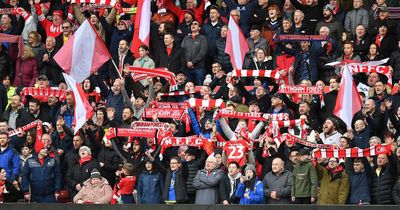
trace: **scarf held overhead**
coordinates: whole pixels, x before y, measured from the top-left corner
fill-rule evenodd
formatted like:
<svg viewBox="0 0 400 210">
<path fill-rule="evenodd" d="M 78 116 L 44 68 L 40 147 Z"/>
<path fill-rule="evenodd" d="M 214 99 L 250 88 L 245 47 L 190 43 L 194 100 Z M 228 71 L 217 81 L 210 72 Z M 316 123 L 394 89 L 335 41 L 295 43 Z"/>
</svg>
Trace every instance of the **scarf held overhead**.
<svg viewBox="0 0 400 210">
<path fill-rule="evenodd" d="M 170 91 L 174 91 L 178 88 L 174 73 L 167 70 L 161 69 L 153 69 L 137 67 L 130 66 L 129 68 L 130 72 L 137 74 L 146 74 L 151 77 L 158 77 L 165 78 L 170 84 Z"/>
</svg>

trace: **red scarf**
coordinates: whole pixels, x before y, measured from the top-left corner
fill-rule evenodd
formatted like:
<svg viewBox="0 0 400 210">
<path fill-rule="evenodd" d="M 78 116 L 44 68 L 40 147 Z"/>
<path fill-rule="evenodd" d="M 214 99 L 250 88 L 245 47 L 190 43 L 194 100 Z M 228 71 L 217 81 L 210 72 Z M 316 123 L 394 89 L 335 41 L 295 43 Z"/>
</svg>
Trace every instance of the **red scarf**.
<svg viewBox="0 0 400 210">
<path fill-rule="evenodd" d="M 380 48 L 381 46 L 381 42 L 384 37 L 384 34 L 382 37 L 379 33 L 376 37 L 375 42 Z"/>
<path fill-rule="evenodd" d="M 92 158 L 92 156 L 90 155 L 86 157 L 84 157 L 79 159 L 79 163 L 81 166 L 85 163 L 90 161 Z"/>
</svg>

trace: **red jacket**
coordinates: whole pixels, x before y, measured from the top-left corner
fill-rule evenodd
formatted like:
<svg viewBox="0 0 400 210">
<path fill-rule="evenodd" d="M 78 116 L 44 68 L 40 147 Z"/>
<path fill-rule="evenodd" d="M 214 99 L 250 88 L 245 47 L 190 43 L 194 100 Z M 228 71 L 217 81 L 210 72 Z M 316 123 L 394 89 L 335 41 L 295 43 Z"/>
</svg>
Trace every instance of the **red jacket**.
<svg viewBox="0 0 400 210">
<path fill-rule="evenodd" d="M 31 58 L 27 60 L 18 59 L 16 62 L 15 75 L 14 82 L 14 86 L 34 87 L 35 81 L 38 76 L 38 72 L 36 59 L 35 58 Z"/>
<path fill-rule="evenodd" d="M 117 186 L 120 190 L 119 191 L 121 195 L 132 194 L 136 183 L 136 177 L 134 176 L 128 176 L 126 177 L 121 179 L 118 184 Z"/>
</svg>

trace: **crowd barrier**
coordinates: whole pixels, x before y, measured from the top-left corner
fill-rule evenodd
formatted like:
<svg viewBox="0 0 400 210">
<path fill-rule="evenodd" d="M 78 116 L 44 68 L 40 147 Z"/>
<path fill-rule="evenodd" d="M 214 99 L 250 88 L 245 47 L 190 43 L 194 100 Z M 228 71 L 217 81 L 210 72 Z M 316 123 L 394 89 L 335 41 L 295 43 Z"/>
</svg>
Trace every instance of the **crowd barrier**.
<svg viewBox="0 0 400 210">
<path fill-rule="evenodd" d="M 15 210 L 76 210 L 358 210 L 362 209 L 371 210 L 398 210 L 400 206 L 387 206 L 367 205 L 363 206 L 351 205 L 187 205 L 183 204 L 175 205 L 108 205 L 80 204 L 82 205 L 74 204 L 32 204 L 34 203 L 26 204 L 17 203 L 15 204 L 0 204 L 0 209 Z"/>
</svg>

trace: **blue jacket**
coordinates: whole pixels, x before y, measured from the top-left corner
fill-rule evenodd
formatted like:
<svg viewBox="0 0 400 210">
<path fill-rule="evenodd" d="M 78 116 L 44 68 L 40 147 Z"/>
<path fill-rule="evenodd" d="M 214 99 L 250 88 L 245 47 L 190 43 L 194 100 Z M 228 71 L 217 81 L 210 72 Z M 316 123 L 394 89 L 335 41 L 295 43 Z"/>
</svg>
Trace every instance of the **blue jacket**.
<svg viewBox="0 0 400 210">
<path fill-rule="evenodd" d="M 240 203 L 238 204 L 260 204 L 264 203 L 264 195 L 263 190 L 264 188 L 263 183 L 256 178 L 255 183 L 254 191 L 246 188 L 244 184 L 245 183 L 240 183 L 236 191 L 236 197 L 239 197 L 240 199 Z M 247 193 L 248 193 L 250 198 L 250 199 L 247 198 L 243 195 Z"/>
<path fill-rule="evenodd" d="M 10 146 L 8 146 L 4 151 L 0 151 L 0 167 L 4 168 L 6 172 L 7 176 L 7 180 L 17 180 L 15 179 L 19 176 L 21 165 L 21 163 L 20 158 L 16 150 L 14 149 Z"/>
<path fill-rule="evenodd" d="M 194 134 L 201 136 L 205 138 L 210 139 L 211 136 L 210 133 L 203 133 L 198 122 L 196 117 L 195 114 L 191 108 L 189 108 L 188 111 L 190 116 L 191 122 L 191 126 Z"/>
<path fill-rule="evenodd" d="M 29 192 L 29 186 L 31 189 L 31 195 L 44 196 L 51 195 L 61 190 L 62 181 L 60 167 L 56 160 L 50 157 L 46 157 L 43 165 L 41 165 L 37 157 L 37 156 L 28 159 L 23 169 L 22 178 L 22 184 L 21 188 L 22 192 Z"/>
<path fill-rule="evenodd" d="M 363 172 L 357 173 L 354 174 L 349 177 L 350 185 L 350 196 L 348 202 L 351 204 L 359 204 L 360 202 L 365 203 L 370 203 L 370 181 L 367 176 L 365 169 Z"/>
<path fill-rule="evenodd" d="M 158 204 L 162 202 L 162 191 L 164 188 L 164 180 L 162 174 L 159 172 L 155 171 L 151 172 L 145 171 L 143 173 L 139 175 L 139 179 L 137 186 L 137 194 L 139 203 L 144 204 Z"/>
</svg>

